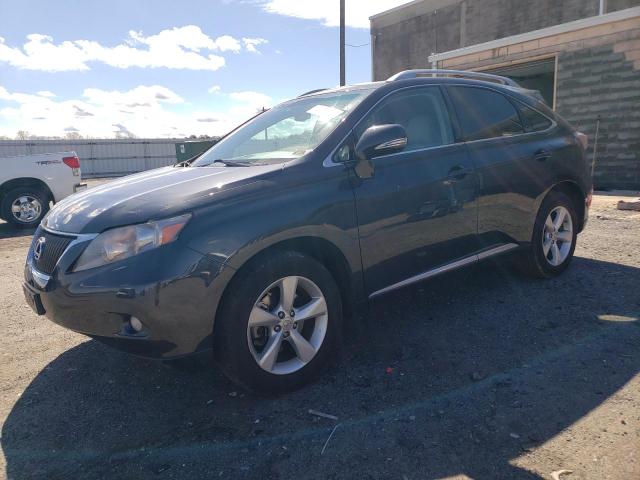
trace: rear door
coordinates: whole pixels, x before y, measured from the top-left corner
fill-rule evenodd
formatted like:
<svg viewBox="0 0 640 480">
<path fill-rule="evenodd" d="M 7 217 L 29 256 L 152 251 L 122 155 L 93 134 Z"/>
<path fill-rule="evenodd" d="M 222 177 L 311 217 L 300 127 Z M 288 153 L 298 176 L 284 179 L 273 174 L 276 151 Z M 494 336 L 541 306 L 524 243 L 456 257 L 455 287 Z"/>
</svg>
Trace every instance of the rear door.
<svg viewBox="0 0 640 480">
<path fill-rule="evenodd" d="M 536 212 L 536 199 L 554 183 L 549 164 L 562 146 L 560 140 L 556 140 L 548 133 L 553 124 L 548 118 L 493 89 L 476 86 L 448 86 L 447 91 L 457 113 L 463 136 L 477 171 L 479 182 L 478 217 L 478 230 L 481 247 L 485 248 L 509 243 L 529 241 Z"/>
<path fill-rule="evenodd" d="M 399 123 L 406 129 L 408 146 L 401 152 L 373 158 L 374 174 L 372 178 L 356 179 L 355 192 L 361 251 L 367 289 L 369 294 L 396 288 L 398 283 L 473 253 L 476 249 L 477 218 L 476 201 L 477 184 L 472 164 L 465 146 L 455 141 L 448 108 L 439 85 L 404 89 L 387 96 L 353 129 L 357 140 L 369 126 Z"/>
</svg>

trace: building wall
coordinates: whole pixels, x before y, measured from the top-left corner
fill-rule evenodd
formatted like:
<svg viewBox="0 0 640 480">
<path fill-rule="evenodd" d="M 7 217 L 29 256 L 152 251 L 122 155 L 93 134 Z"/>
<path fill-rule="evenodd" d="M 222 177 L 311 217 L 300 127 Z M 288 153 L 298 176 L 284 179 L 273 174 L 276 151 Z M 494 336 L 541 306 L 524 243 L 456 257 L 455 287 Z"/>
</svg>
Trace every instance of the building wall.
<svg viewBox="0 0 640 480">
<path fill-rule="evenodd" d="M 412 68 L 427 68 L 427 57 L 437 51 L 446 51 L 459 48 L 460 42 L 460 33 L 461 11 L 458 4 L 401 21 L 379 29 L 372 28 L 373 62 L 373 76 L 375 80 L 383 80 L 400 71 Z M 447 29 L 440 26 L 446 25 Z"/>
<path fill-rule="evenodd" d="M 376 16 L 371 21 L 373 67 L 373 80 L 383 80 L 402 70 L 413 68 L 429 68 L 428 55 L 451 50 L 597 15 L 599 11 L 599 0 L 425 0 L 418 5 L 410 4 L 407 8 Z M 605 13 L 640 5 L 640 0 L 605 0 Z"/>
<path fill-rule="evenodd" d="M 600 44 L 580 49 L 560 52 L 558 60 L 557 101 L 557 111 L 577 128 L 587 133 L 593 147 L 596 121 L 600 121 L 598 140 L 598 148 L 594 178 L 595 185 L 600 188 L 640 189 L 640 28 L 631 35 L 611 35 Z"/>
<path fill-rule="evenodd" d="M 639 4 L 637 0 L 605 0 L 606 12 L 612 12 L 629 8 L 636 6 Z"/>
<path fill-rule="evenodd" d="M 594 177 L 597 188 L 640 189 L 640 16 L 629 19 L 510 45 L 502 48 L 482 51 L 445 60 L 438 63 L 439 68 L 480 70 L 501 65 L 516 64 L 536 58 L 557 57 L 556 99 L 556 110 L 573 125 L 589 136 L 589 154 L 592 159 L 595 140 L 596 122 L 600 121 L 597 158 Z"/>
<path fill-rule="evenodd" d="M 75 151 L 80 158 L 83 177 L 118 176 L 174 164 L 176 160 L 175 140 L 163 139 L 138 139 L 124 140 L 108 139 L 96 140 L 14 140 L 0 141 L 0 169 L 3 157 L 44 153 L 53 153 L 69 151 Z"/>
<path fill-rule="evenodd" d="M 467 0 L 467 43 L 459 47 L 481 43 L 580 19 L 598 14 L 599 0 Z"/>
<path fill-rule="evenodd" d="M 556 110 L 573 125 L 589 136 L 589 157 L 593 159 L 596 125 L 599 120 L 598 149 L 594 174 L 596 188 L 640 189 L 640 16 L 627 19 L 487 50 L 461 55 L 438 62 L 437 68 L 482 70 L 550 57 L 557 58 L 556 87 Z M 458 40 L 468 39 L 465 47 L 573 20 L 578 16 L 592 16 L 597 14 L 598 2 L 566 0 L 559 2 L 536 0 L 529 2 L 512 1 L 517 7 L 499 9 L 502 3 L 513 4 L 508 0 L 466 0 L 466 10 L 459 18 L 466 19 L 467 30 L 461 29 L 461 22 L 451 24 L 451 38 L 458 32 Z M 374 51 L 374 74 L 381 79 L 403 69 L 430 67 L 427 57 L 404 56 L 400 44 L 411 42 L 420 43 L 432 38 L 415 26 L 403 36 L 401 26 L 406 24 L 406 19 L 394 24 L 384 25 L 377 39 Z M 615 11 L 639 5 L 640 0 L 606 0 L 607 11 Z M 544 6 L 550 16 L 546 20 L 525 3 Z M 392 63 L 384 54 L 392 49 L 386 42 L 398 42 Z M 412 47 L 414 51 L 432 51 L 432 44 Z M 395 32 L 395 39 L 382 34 L 391 30 Z M 458 49 L 459 45 L 439 50 L 448 51 Z M 501 13 L 483 14 L 498 9 Z M 483 18 L 471 21 L 470 16 Z M 378 58 L 377 51 L 384 53 Z"/>
</svg>

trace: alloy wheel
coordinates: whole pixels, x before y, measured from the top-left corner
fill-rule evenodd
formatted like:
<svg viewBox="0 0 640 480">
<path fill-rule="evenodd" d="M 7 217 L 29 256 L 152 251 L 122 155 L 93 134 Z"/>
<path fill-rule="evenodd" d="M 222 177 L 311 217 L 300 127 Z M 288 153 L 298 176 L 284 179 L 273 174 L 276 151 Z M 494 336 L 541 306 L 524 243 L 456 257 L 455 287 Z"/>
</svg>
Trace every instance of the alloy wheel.
<svg viewBox="0 0 640 480">
<path fill-rule="evenodd" d="M 288 276 L 278 280 L 265 289 L 254 304 L 249 317 L 247 329 L 247 338 L 250 350 L 256 362 L 261 368 L 269 373 L 283 375 L 294 373 L 302 368 L 314 358 L 324 341 L 328 323 L 328 312 L 325 298 L 318 286 L 310 279 L 300 276 Z"/>
<path fill-rule="evenodd" d="M 548 263 L 555 267 L 561 265 L 567 258 L 570 254 L 573 240 L 573 224 L 570 212 L 563 206 L 558 206 L 551 210 L 544 224 L 542 240 L 543 253 Z"/>
<path fill-rule="evenodd" d="M 42 206 L 40 202 L 36 197 L 29 195 L 22 195 L 12 202 L 11 210 L 12 214 L 17 221 L 24 223 L 30 223 L 37 219 L 40 215 L 42 210 Z"/>
</svg>

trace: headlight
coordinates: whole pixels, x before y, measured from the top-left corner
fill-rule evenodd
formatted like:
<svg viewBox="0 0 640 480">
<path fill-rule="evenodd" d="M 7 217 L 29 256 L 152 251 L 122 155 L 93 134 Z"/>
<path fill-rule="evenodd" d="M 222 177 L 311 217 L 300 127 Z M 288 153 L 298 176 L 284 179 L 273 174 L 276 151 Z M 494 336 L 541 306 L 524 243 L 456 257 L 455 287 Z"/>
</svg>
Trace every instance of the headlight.
<svg viewBox="0 0 640 480">
<path fill-rule="evenodd" d="M 190 218 L 190 213 L 165 220 L 148 222 L 148 223 L 116 228 L 106 231 L 99 235 L 87 246 L 74 267 L 74 271 L 80 271 L 96 267 L 127 258 L 172 242 L 176 239 Z"/>
</svg>

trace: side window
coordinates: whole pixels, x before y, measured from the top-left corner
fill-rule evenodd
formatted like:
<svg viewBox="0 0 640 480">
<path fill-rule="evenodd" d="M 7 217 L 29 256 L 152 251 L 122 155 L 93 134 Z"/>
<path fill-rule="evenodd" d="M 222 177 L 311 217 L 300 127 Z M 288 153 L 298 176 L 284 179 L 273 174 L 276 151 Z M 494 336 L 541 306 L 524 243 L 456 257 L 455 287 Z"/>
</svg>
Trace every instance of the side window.
<svg viewBox="0 0 640 480">
<path fill-rule="evenodd" d="M 356 137 L 360 138 L 366 129 L 374 125 L 395 124 L 402 125 L 406 131 L 408 142 L 404 151 L 409 151 L 449 144 L 453 143 L 454 139 L 449 115 L 439 87 L 427 87 L 398 92 L 388 97 L 380 104 L 359 124 L 355 130 Z"/>
<path fill-rule="evenodd" d="M 518 109 L 520 110 L 520 114 L 527 132 L 536 132 L 545 130 L 549 128 L 552 124 L 551 120 L 531 108 L 517 102 Z"/>
<path fill-rule="evenodd" d="M 449 88 L 450 97 L 454 103 L 460 122 L 463 133 L 466 140 L 478 140 L 490 138 L 503 137 L 524 133 L 524 129 L 517 111 L 511 102 L 500 93 L 483 88 L 455 86 Z"/>
</svg>

